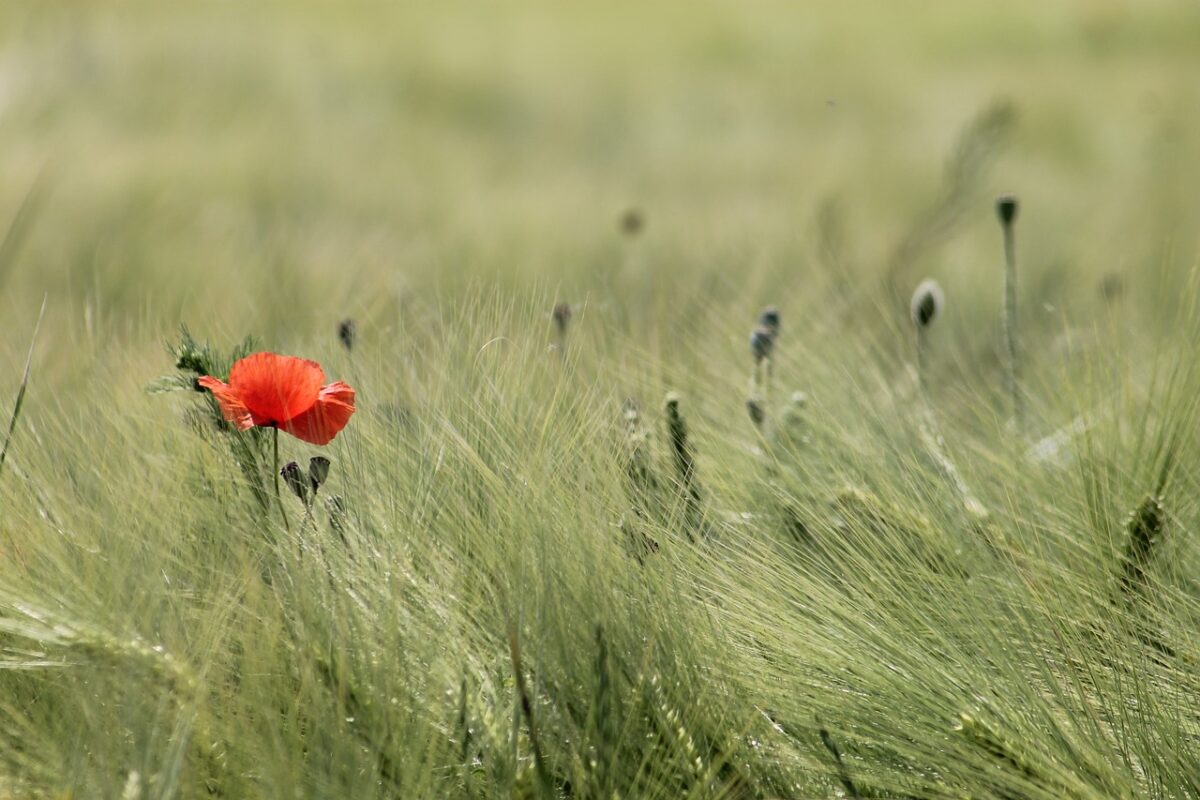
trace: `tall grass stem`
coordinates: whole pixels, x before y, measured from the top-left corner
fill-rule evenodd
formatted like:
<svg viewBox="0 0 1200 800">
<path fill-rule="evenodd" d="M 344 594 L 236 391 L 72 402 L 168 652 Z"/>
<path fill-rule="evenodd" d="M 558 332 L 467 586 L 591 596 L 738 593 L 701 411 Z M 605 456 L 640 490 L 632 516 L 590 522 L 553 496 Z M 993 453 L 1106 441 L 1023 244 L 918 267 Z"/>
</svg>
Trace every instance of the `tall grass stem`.
<svg viewBox="0 0 1200 800">
<path fill-rule="evenodd" d="M 0 450 L 0 475 L 2 471 L 22 407 L 31 373 L 32 360 L 47 302 L 48 295 L 44 295 L 43 300 L 35 326 L 29 349 L 21 383 L 17 394 L 3 446 Z"/>
<path fill-rule="evenodd" d="M 1014 210 L 1006 214 L 1002 211 L 1002 223 L 1005 257 L 1004 331 L 1007 354 L 1007 388 L 1011 399 L 1013 418 L 1020 428 L 1024 423 L 1024 411 L 1019 382 L 1020 368 L 1019 358 L 1017 291 L 1017 271 L 1015 245 L 1015 200 L 1002 200 L 1001 203 L 1010 202 L 1014 204 Z"/>
<path fill-rule="evenodd" d="M 272 428 L 273 444 L 273 467 L 274 487 L 277 503 L 284 526 L 286 531 L 290 534 L 290 526 L 283 502 L 280 487 L 279 444 L 279 428 L 276 426 Z"/>
</svg>

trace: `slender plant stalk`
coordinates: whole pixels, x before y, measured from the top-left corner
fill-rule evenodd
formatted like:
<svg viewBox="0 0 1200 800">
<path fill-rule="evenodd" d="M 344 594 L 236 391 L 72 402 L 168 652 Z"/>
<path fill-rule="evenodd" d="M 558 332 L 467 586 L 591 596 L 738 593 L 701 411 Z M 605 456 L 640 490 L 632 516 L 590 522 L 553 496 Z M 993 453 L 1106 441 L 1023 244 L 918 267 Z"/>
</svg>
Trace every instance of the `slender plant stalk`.
<svg viewBox="0 0 1200 800">
<path fill-rule="evenodd" d="M 532 700 L 530 696 L 523 671 L 516 628 L 510 625 L 508 632 L 509 647 L 521 712 L 525 719 L 529 733 L 529 740 L 534 759 L 535 768 L 544 794 L 552 795 L 553 784 L 542 752 L 538 730 L 533 713 Z"/>
<path fill-rule="evenodd" d="M 305 512 L 300 524 L 299 536 L 302 542 L 306 530 L 309 524 L 313 519 L 313 515 L 312 510 L 314 501 L 305 500 L 304 504 L 305 508 Z"/>
<path fill-rule="evenodd" d="M 461 739 L 459 761 L 463 771 L 464 788 L 468 797 L 474 797 L 471 776 L 471 766 L 469 762 L 471 747 L 471 737 L 470 722 L 468 714 L 468 672 L 464 669 L 460 690 L 460 702 L 458 723 Z"/>
<path fill-rule="evenodd" d="M 1019 427 L 1024 425 L 1024 411 L 1019 382 L 1020 367 L 1019 360 L 1015 238 L 1014 225 L 1018 206 L 1015 198 L 1005 196 L 997 200 L 997 210 L 1002 225 L 1005 255 L 1005 265 L 1004 331 L 1007 353 L 1007 387 L 1011 400 L 1014 419 Z"/>
<path fill-rule="evenodd" d="M 837 768 L 839 781 L 850 798 L 862 798 L 851 778 L 837 746 L 828 732 L 824 727 L 818 731 L 822 742 L 831 755 Z"/>
<path fill-rule="evenodd" d="M 969 514 L 976 519 L 988 516 L 986 510 L 975 497 L 946 452 L 944 439 L 934 413 L 929 388 L 928 373 L 928 329 L 940 312 L 943 301 L 940 287 L 934 281 L 926 281 L 918 286 L 911 303 L 911 315 L 916 331 L 916 346 L 918 385 L 921 408 L 921 421 L 919 427 L 922 440 L 928 451 L 955 489 Z"/>
<path fill-rule="evenodd" d="M 927 375 L 927 337 L 924 326 L 918 326 L 916 330 L 916 347 L 918 382 L 919 390 L 924 406 L 928 409 L 930 405 Z"/>
<path fill-rule="evenodd" d="M 280 487 L 280 475 L 278 437 L 279 431 L 277 426 L 273 428 L 273 465 L 274 487 L 276 498 L 280 513 L 282 519 L 286 530 L 290 535 L 290 526 L 283 502 Z"/>
<path fill-rule="evenodd" d="M 3 446 L 0 450 L 0 473 L 2 473 L 7 454 L 23 404 L 24 399 L 31 372 L 32 360 L 37 339 L 47 302 L 47 296 L 44 295 L 43 301 L 35 326 L 23 374 L 22 381 L 17 394 Z"/>
<path fill-rule="evenodd" d="M 679 485 L 684 492 L 686 532 L 690 542 L 694 541 L 697 535 L 703 537 L 701 526 L 703 518 L 701 507 L 701 493 L 695 477 L 695 462 L 692 450 L 689 444 L 686 425 L 679 409 L 679 398 L 673 394 L 668 395 L 666 406 L 669 437 Z"/>
<path fill-rule="evenodd" d="M 1021 403 L 1018 387 L 1018 351 L 1017 338 L 1016 269 L 1012 225 L 1006 225 L 1004 229 L 1004 237 L 1006 260 L 1005 301 L 1005 319 L 1006 341 L 1008 353 L 1008 387 L 1013 406 L 1014 415 L 1019 421 L 1021 417 Z"/>
</svg>

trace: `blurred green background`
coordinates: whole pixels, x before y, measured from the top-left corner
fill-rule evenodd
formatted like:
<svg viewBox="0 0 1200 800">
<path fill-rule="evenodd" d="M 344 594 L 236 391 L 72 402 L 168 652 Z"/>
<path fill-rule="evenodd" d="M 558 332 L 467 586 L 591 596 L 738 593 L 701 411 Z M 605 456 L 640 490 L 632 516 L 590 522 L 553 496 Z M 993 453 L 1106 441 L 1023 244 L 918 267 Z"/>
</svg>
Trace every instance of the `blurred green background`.
<svg viewBox="0 0 1200 800">
<path fill-rule="evenodd" d="M 1184 1 L 943 3 L 617 2 L 599 3 L 8 3 L 0 11 L 0 231 L 17 217 L 0 265 L 0 313 L 7 322 L 0 348 L 1 387 L 15 387 L 40 298 L 50 295 L 42 361 L 76 374 L 82 363 L 115 345 L 126 363 L 154 354 L 181 321 L 218 339 L 254 334 L 278 348 L 329 337 L 341 317 L 357 317 L 366 339 L 386 336 L 412 303 L 426 308 L 452 332 L 457 299 L 469 295 L 586 302 L 592 318 L 646 338 L 717 309 L 734 320 L 727 338 L 739 348 L 755 307 L 773 301 L 791 310 L 827 308 L 833 284 L 873 288 L 946 189 L 946 165 L 973 120 L 995 108 L 1012 115 L 985 151 L 951 224 L 897 267 L 899 287 L 933 275 L 948 289 L 950 325 L 966 331 L 997 319 L 1000 243 L 989 200 L 999 190 L 1021 194 L 1022 296 L 1035 316 L 1098 303 L 1103 281 L 1152 303 L 1176 291 L 1197 250 L 1200 172 L 1200 6 Z M 616 220 L 630 207 L 641 209 L 648 224 L 636 244 L 622 241 Z M 905 305 L 881 294 L 902 322 Z"/>
</svg>

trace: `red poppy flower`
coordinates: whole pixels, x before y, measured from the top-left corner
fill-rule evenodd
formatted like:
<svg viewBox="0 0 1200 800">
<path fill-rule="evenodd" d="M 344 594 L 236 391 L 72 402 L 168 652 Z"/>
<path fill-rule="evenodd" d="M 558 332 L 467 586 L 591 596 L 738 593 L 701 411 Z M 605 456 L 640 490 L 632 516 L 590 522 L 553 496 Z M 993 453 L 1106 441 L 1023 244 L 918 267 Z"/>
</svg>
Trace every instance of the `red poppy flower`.
<svg viewBox="0 0 1200 800">
<path fill-rule="evenodd" d="M 240 360 L 231 367 L 228 384 L 210 376 L 199 378 L 199 385 L 211 391 L 217 400 L 224 418 L 242 431 L 255 426 L 275 427 L 314 445 L 326 445 L 344 427 L 355 410 L 354 403 L 355 391 L 341 380 L 324 386 L 325 374 L 315 361 L 261 351 Z"/>
</svg>

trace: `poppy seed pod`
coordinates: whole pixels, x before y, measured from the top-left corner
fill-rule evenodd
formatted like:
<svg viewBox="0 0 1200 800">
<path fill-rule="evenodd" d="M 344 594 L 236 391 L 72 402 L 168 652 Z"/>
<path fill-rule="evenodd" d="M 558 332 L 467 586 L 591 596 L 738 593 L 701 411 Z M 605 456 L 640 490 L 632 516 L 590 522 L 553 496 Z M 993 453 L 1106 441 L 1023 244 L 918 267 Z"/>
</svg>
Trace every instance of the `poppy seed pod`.
<svg viewBox="0 0 1200 800">
<path fill-rule="evenodd" d="M 925 280 L 920 283 L 914 292 L 911 303 L 911 317 L 915 325 L 919 328 L 926 328 L 933 322 L 940 313 L 943 305 L 944 299 L 943 293 L 939 285 L 934 280 Z"/>
<path fill-rule="evenodd" d="M 770 329 L 764 326 L 759 326 L 752 333 L 749 341 L 751 353 L 756 363 L 758 363 L 770 357 L 772 353 L 774 345 L 774 337 Z"/>
<path fill-rule="evenodd" d="M 352 351 L 356 340 L 356 326 L 353 319 L 347 318 L 338 323 L 338 337 L 344 347 L 348 351 Z"/>
<path fill-rule="evenodd" d="M 322 484 L 323 484 L 328 476 L 331 462 L 328 458 L 321 456 L 313 456 L 309 462 L 309 480 L 315 495 Z"/>
<path fill-rule="evenodd" d="M 1019 208 L 1019 204 L 1015 195 L 1002 195 L 996 199 L 996 211 L 999 218 L 1003 225 L 1007 226 L 1012 224 L 1016 219 Z"/>
<path fill-rule="evenodd" d="M 295 461 L 286 463 L 279 473 L 291 491 L 300 499 L 306 502 L 307 498 L 308 485 L 303 471 Z"/>
<path fill-rule="evenodd" d="M 761 311 L 758 321 L 759 326 L 767 329 L 773 337 L 778 335 L 780 327 L 780 314 L 776 307 L 772 306 L 768 306 Z"/>
</svg>

